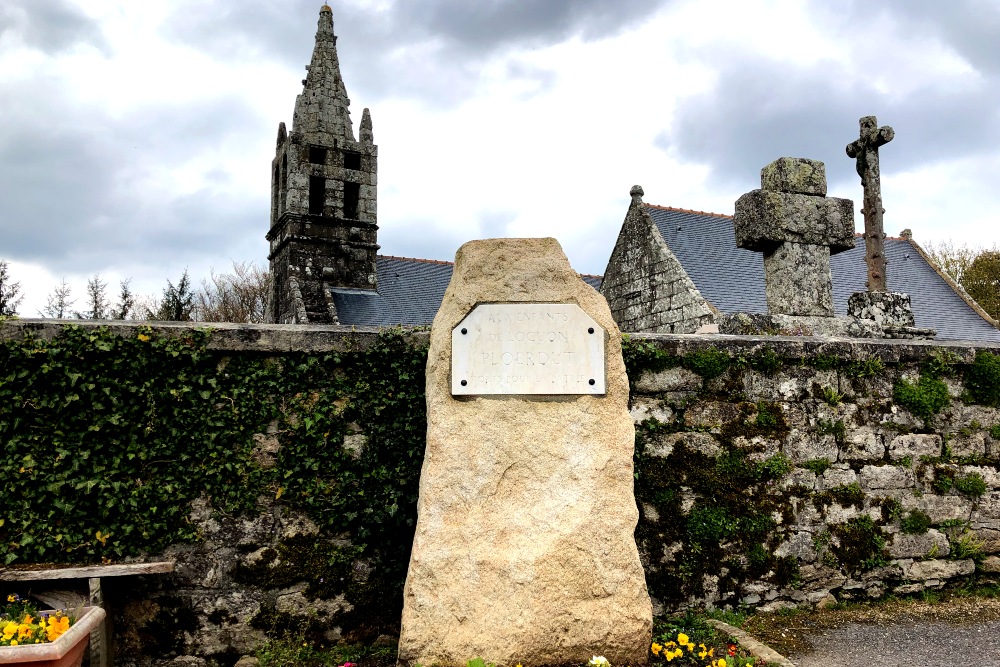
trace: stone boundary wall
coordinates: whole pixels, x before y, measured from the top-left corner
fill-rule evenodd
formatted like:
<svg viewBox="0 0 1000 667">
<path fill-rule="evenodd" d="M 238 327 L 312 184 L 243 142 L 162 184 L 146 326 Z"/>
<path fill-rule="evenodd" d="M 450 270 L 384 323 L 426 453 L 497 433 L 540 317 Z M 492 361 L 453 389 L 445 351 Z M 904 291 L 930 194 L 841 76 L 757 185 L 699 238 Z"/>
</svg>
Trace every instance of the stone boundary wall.
<svg viewBox="0 0 1000 667">
<path fill-rule="evenodd" d="M 631 411 L 637 426 L 637 497 L 642 515 L 637 535 L 655 605 L 667 610 L 700 605 L 756 605 L 765 610 L 919 592 L 976 576 L 996 581 L 1000 560 L 1000 409 L 972 403 L 963 381 L 979 350 L 999 354 L 1000 349 L 962 343 L 769 337 L 633 335 L 673 360 L 700 360 L 713 350 L 731 359 L 700 375 L 697 362 L 632 375 Z M 947 389 L 940 411 L 923 419 L 898 403 L 900 385 L 928 389 L 919 378 L 936 375 Z M 691 473 L 695 466 L 741 477 L 746 485 L 742 499 L 728 502 L 726 481 Z M 708 531 L 719 543 L 705 546 L 698 532 L 714 518 L 731 524 Z M 740 531 L 762 519 L 766 523 L 755 539 L 741 541 Z M 657 475 L 671 475 L 679 495 L 648 481 Z"/>
<path fill-rule="evenodd" d="M 636 494 L 641 516 L 636 535 L 657 612 L 703 605 L 751 605 L 770 610 L 916 592 L 971 580 L 995 581 L 1000 570 L 1000 409 L 969 402 L 967 380 L 978 351 L 1000 355 L 1000 348 L 934 342 L 651 334 L 630 336 L 625 348 L 632 386 L 630 409 L 637 427 Z M 108 586 L 119 665 L 152 665 L 186 655 L 229 666 L 264 640 L 265 629 L 250 622 L 265 608 L 284 621 L 306 617 L 325 638 L 372 641 L 399 620 L 383 618 L 374 634 L 341 622 L 352 609 L 350 595 L 378 581 L 377 564 L 367 559 L 335 560 L 350 552 L 349 536 L 323 534 L 311 520 L 274 496 L 262 496 L 256 516 L 228 516 L 199 501 L 192 504 L 190 520 L 202 539 L 192 544 L 177 544 L 147 559 L 176 559 L 174 574 L 129 578 Z M 286 354 L 365 349 L 375 343 L 378 330 L 335 326 L 213 324 L 208 349 L 230 358 L 242 355 L 279 359 Z M 139 327 L 150 327 L 155 334 L 182 337 L 199 324 L 14 320 L 0 323 L 0 340 L 30 336 L 51 340 L 66 323 L 108 327 L 122 336 L 136 336 Z M 922 419 L 894 398 L 900 385 L 933 395 L 924 377 L 940 379 L 947 395 L 934 397 L 939 410 Z M 297 574 L 317 566 L 313 559 L 352 582 L 349 593 L 324 592 L 323 579 Z M 261 462 L 273 458 L 280 439 L 265 431 L 254 436 Z M 356 453 L 365 447 L 365 430 L 352 428 L 344 438 L 343 450 Z M 406 333 L 419 346 L 428 341 L 425 329 Z"/>
</svg>

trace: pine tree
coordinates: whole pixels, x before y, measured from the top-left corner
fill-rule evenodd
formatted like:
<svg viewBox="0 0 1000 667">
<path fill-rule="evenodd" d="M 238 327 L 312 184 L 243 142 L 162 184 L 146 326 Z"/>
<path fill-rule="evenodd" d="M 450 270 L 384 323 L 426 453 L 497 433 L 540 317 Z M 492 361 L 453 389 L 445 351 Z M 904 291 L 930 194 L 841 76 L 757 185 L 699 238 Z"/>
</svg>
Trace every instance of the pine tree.
<svg viewBox="0 0 1000 667">
<path fill-rule="evenodd" d="M 186 268 L 176 286 L 168 279 L 168 286 L 164 289 L 163 298 L 156 313 L 150 315 L 150 319 L 165 321 L 190 321 L 194 306 L 194 293 L 192 289 L 187 269 Z"/>
<path fill-rule="evenodd" d="M 117 303 L 110 313 L 110 318 L 121 320 L 127 319 L 133 314 L 135 306 L 135 298 L 130 287 L 131 278 L 120 281 L 120 294 Z"/>
<path fill-rule="evenodd" d="M 70 298 L 71 288 L 64 277 L 60 284 L 48 295 L 46 307 L 39 313 L 44 317 L 61 319 L 67 317 L 70 313 L 70 308 L 73 304 L 74 300 Z"/>
<path fill-rule="evenodd" d="M 0 317 L 11 317 L 17 315 L 17 309 L 24 297 L 20 292 L 21 286 L 19 282 L 13 281 L 9 273 L 9 268 L 6 261 L 0 260 Z"/>
<path fill-rule="evenodd" d="M 79 319 L 105 319 L 109 317 L 110 304 L 107 299 L 106 292 L 107 283 L 101 280 L 99 274 L 95 274 L 87 283 L 87 304 L 89 308 L 86 312 L 76 311 L 75 316 Z"/>
</svg>

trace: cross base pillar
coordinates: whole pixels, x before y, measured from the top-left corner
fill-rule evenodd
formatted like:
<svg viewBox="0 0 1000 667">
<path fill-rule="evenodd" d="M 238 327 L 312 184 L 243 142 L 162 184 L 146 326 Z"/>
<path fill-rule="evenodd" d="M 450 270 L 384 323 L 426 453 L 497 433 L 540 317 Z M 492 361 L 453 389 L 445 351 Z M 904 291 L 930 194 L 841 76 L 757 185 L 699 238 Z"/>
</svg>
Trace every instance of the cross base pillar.
<svg viewBox="0 0 1000 667">
<path fill-rule="evenodd" d="M 834 316 L 830 262 L 830 250 L 829 246 L 783 242 L 772 252 L 764 254 L 765 290 L 769 313 L 788 315 L 830 317 Z"/>
</svg>

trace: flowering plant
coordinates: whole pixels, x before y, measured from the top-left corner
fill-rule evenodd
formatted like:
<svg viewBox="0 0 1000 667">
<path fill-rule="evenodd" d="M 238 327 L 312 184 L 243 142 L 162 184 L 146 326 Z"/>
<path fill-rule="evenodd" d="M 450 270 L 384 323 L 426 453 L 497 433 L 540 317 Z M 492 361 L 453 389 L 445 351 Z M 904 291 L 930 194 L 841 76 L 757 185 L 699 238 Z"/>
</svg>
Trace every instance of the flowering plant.
<svg viewBox="0 0 1000 667">
<path fill-rule="evenodd" d="M 704 643 L 695 644 L 686 632 L 678 632 L 675 637 L 668 635 L 663 643 L 653 642 L 651 646 L 651 652 L 655 657 L 660 658 L 669 663 L 688 665 L 696 665 L 708 667 L 764 667 L 765 663 L 755 658 L 738 655 L 738 646 L 733 643 L 727 643 L 725 656 L 715 656 L 715 646 L 708 646 Z"/>
<path fill-rule="evenodd" d="M 35 606 L 15 593 L 7 596 L 7 604 L 0 608 L 0 646 L 14 646 L 54 642 L 72 625 L 73 620 L 61 611 L 49 612 L 39 612 Z"/>
</svg>

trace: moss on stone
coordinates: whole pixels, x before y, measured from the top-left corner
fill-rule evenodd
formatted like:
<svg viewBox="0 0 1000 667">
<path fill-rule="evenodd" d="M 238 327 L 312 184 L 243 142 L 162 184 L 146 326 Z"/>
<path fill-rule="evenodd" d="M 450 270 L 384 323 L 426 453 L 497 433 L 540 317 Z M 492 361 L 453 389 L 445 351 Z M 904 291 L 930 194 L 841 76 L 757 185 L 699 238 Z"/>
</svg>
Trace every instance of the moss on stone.
<svg viewBox="0 0 1000 667">
<path fill-rule="evenodd" d="M 864 515 L 830 527 L 833 538 L 830 549 L 840 564 L 851 574 L 870 570 L 888 563 L 889 556 L 886 546 L 885 535 L 880 527 L 875 524 L 869 516 Z"/>
</svg>

